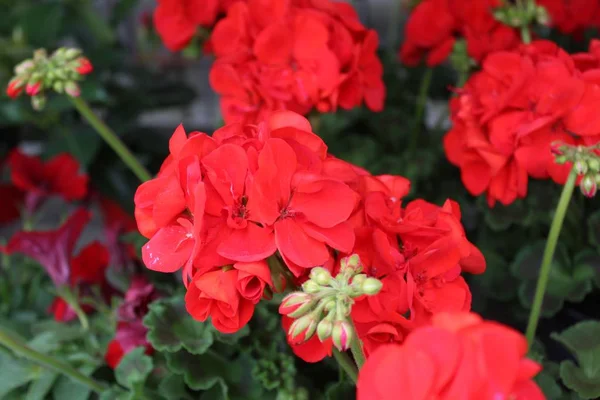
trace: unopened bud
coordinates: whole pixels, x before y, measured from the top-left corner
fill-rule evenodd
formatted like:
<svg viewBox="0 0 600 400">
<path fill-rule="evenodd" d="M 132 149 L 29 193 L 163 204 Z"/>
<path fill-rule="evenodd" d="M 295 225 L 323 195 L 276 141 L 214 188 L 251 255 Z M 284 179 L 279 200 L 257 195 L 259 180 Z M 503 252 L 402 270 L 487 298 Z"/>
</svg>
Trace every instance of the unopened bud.
<svg viewBox="0 0 600 400">
<path fill-rule="evenodd" d="M 311 270 L 310 275 L 310 279 L 314 280 L 316 282 L 320 285 L 324 286 L 329 285 L 332 279 L 332 277 L 329 271 L 322 267 L 316 267 Z"/>
<path fill-rule="evenodd" d="M 64 82 L 60 81 L 55 81 L 53 85 L 53 89 L 58 93 L 63 93 L 64 91 Z"/>
<path fill-rule="evenodd" d="M 562 148 L 563 144 L 560 142 L 554 142 L 550 144 L 550 149 L 553 155 L 562 155 L 563 153 Z"/>
<path fill-rule="evenodd" d="M 31 97 L 31 103 L 34 110 L 38 111 L 42 110 L 45 107 L 47 98 L 42 94 Z"/>
<path fill-rule="evenodd" d="M 317 335 L 320 341 L 323 342 L 327 339 L 332 335 L 333 327 L 333 323 L 328 319 L 322 319 L 317 326 Z"/>
<path fill-rule="evenodd" d="M 306 340 L 310 339 L 314 333 L 317 326 L 317 322 L 311 313 L 300 318 L 295 320 L 290 327 L 288 332 L 291 339 L 294 339 L 302 333 L 304 332 L 304 336 L 303 339 Z"/>
<path fill-rule="evenodd" d="M 362 268 L 361 262 L 360 258 L 358 254 L 354 254 L 350 256 L 342 258 L 341 263 L 341 268 L 342 272 L 349 269 L 355 271 L 359 272 Z"/>
<path fill-rule="evenodd" d="M 596 158 L 590 158 L 587 163 L 590 170 L 597 173 L 600 172 L 600 161 Z"/>
<path fill-rule="evenodd" d="M 9 83 L 6 90 L 6 93 L 9 97 L 14 99 L 14 98 L 18 97 L 21 92 L 22 92 L 24 83 L 21 79 L 17 78 L 13 78 Z"/>
<path fill-rule="evenodd" d="M 597 183 L 595 177 L 591 175 L 587 175 L 581 180 L 580 185 L 580 189 L 584 196 L 588 197 L 589 198 L 594 197 L 597 191 Z"/>
<path fill-rule="evenodd" d="M 362 283 L 361 288 L 363 293 L 369 295 L 374 295 L 378 293 L 379 293 L 382 288 L 383 285 L 381 281 L 375 278 L 369 277 Z"/>
<path fill-rule="evenodd" d="M 38 82 L 34 81 L 28 83 L 25 90 L 28 95 L 33 96 L 37 95 L 40 92 L 41 88 L 41 82 L 37 81 Z"/>
<path fill-rule="evenodd" d="M 314 281 L 310 280 L 307 280 L 302 286 L 304 292 L 311 294 L 320 292 L 322 288 L 319 284 Z"/>
<path fill-rule="evenodd" d="M 22 62 L 15 66 L 14 71 L 16 75 L 20 75 L 28 73 L 31 69 L 33 69 L 35 65 L 32 60 L 26 60 Z"/>
<path fill-rule="evenodd" d="M 346 351 L 351 346 L 351 342 L 353 339 L 353 330 L 351 326 L 347 321 L 343 320 L 337 320 L 333 325 L 331 336 L 334 345 L 338 350 L 342 351 Z"/>
<path fill-rule="evenodd" d="M 75 68 L 76 72 L 82 75 L 86 75 L 92 72 L 93 70 L 93 66 L 89 60 L 85 57 L 80 57 L 77 61 L 78 65 L 76 69 Z"/>
<path fill-rule="evenodd" d="M 355 276 L 354 276 L 352 280 L 352 285 L 360 287 L 365 280 L 367 279 L 367 275 L 365 274 L 360 274 Z"/>
<path fill-rule="evenodd" d="M 579 160 L 574 163 L 575 172 L 576 171 L 578 175 L 582 175 L 586 174 L 588 170 L 588 166 L 586 162 L 583 160 Z"/>
<path fill-rule="evenodd" d="M 308 294 L 301 292 L 295 292 L 286 296 L 282 301 L 279 307 L 279 313 L 283 315 L 288 315 L 293 312 L 298 310 L 301 307 L 307 304 L 311 305 L 312 300 L 312 296 Z"/>
<path fill-rule="evenodd" d="M 64 57 L 69 60 L 73 59 L 80 55 L 81 54 L 81 50 L 73 48 L 69 48 L 64 50 Z"/>
<path fill-rule="evenodd" d="M 548 25 L 550 22 L 550 17 L 546 9 L 542 6 L 538 6 L 537 5 L 535 14 L 537 23 L 541 24 L 542 25 Z"/>
<path fill-rule="evenodd" d="M 72 97 L 79 97 L 81 93 L 81 91 L 79 87 L 76 83 L 72 81 L 68 81 L 65 85 L 64 89 L 66 93 Z"/>
<path fill-rule="evenodd" d="M 568 160 L 566 156 L 564 155 L 560 155 L 555 157 L 555 163 L 560 165 L 565 164 Z"/>
</svg>

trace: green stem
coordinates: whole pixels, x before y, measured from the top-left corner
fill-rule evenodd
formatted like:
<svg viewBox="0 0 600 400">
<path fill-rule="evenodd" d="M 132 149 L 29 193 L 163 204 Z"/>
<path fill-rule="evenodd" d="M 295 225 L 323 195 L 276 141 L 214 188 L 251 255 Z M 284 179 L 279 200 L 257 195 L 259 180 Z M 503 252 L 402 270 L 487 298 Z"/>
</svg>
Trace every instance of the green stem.
<svg viewBox="0 0 600 400">
<path fill-rule="evenodd" d="M 409 153 L 413 152 L 416 148 L 418 143 L 420 133 L 420 129 L 428 94 L 432 79 L 433 73 L 433 68 L 428 68 L 423 77 L 421 81 L 416 107 L 415 114 L 411 136 L 408 148 Z"/>
<path fill-rule="evenodd" d="M 28 359 L 33 362 L 50 369 L 63 374 L 75 381 L 80 383 L 88 387 L 92 390 L 100 394 L 105 390 L 104 386 L 100 383 L 89 377 L 83 374 L 76 369 L 65 363 L 53 357 L 38 352 L 32 349 L 9 333 L 2 327 L 0 327 L 0 344 L 8 348 L 18 355 Z"/>
<path fill-rule="evenodd" d="M 135 175 L 143 182 L 150 180 L 152 175 L 144 168 L 130 151 L 114 132 L 101 120 L 96 115 L 91 109 L 87 103 L 79 97 L 74 97 L 68 96 L 78 111 L 90 124 L 106 142 L 117 154 Z"/>
<path fill-rule="evenodd" d="M 529 317 L 526 332 L 526 337 L 530 347 L 532 345 L 540 316 L 543 300 L 551 269 L 552 261 L 567 209 L 574 190 L 577 175 L 574 169 L 572 169 L 564 186 L 556 209 L 547 240 L 544 252 L 533 303 Z"/>
<path fill-rule="evenodd" d="M 531 42 L 531 34 L 528 26 L 524 26 L 522 27 L 521 28 L 521 34 L 522 42 L 526 44 L 530 44 Z"/>
<path fill-rule="evenodd" d="M 355 384 L 356 384 L 358 377 L 358 370 L 356 366 L 347 353 L 343 353 L 338 350 L 334 348 L 333 353 L 334 357 L 343 370 L 344 370 Z"/>
<path fill-rule="evenodd" d="M 353 337 L 350 349 L 355 361 L 358 368 L 360 370 L 364 364 L 366 359 L 362 346 L 362 342 L 358 337 L 358 333 L 356 329 L 355 325 L 351 318 L 347 318 L 353 330 Z"/>
<path fill-rule="evenodd" d="M 57 290 L 57 294 L 63 299 L 76 314 L 84 331 L 87 331 L 89 328 L 89 323 L 86 314 L 81 307 L 77 298 L 74 294 L 69 287 L 62 287 Z"/>
</svg>

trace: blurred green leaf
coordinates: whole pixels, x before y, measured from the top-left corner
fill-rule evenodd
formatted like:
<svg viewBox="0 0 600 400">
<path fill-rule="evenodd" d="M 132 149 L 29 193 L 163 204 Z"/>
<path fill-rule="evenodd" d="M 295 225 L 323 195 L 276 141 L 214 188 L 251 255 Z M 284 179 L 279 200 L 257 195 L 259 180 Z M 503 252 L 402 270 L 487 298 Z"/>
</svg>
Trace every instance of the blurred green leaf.
<svg viewBox="0 0 600 400">
<path fill-rule="evenodd" d="M 11 356 L 6 354 L 0 353 L 0 398 L 15 389 L 26 384 L 34 379 L 38 379 L 42 370 L 41 367 L 34 366 Z"/>
<path fill-rule="evenodd" d="M 53 371 L 46 370 L 34 381 L 31 384 L 28 389 L 26 396 L 24 400 L 44 400 L 52 388 L 52 386 L 58 377 L 57 373 Z"/>
<path fill-rule="evenodd" d="M 120 361 L 115 370 L 115 376 L 118 383 L 123 386 L 130 388 L 134 388 L 142 384 L 146 379 L 152 370 L 153 366 L 152 358 L 145 354 L 145 348 L 139 347 L 128 352 Z"/>
<path fill-rule="evenodd" d="M 58 38 L 62 26 L 65 15 L 65 10 L 64 6 L 61 2 L 54 1 L 50 2 L 39 2 L 34 5 L 22 8 L 24 12 L 19 16 L 19 23 L 22 28 L 27 41 L 32 45 L 38 47 L 43 47 L 54 43 Z"/>
<path fill-rule="evenodd" d="M 325 394 L 326 400 L 351 400 L 356 398 L 356 386 L 351 382 L 341 381 L 329 386 Z"/>
<path fill-rule="evenodd" d="M 185 383 L 193 390 L 207 390 L 216 385 L 220 385 L 226 388 L 225 379 L 232 373 L 231 367 L 225 359 L 212 352 L 199 355 L 194 355 L 184 350 L 174 353 L 166 353 L 167 364 L 170 371 L 183 375 Z"/>
<path fill-rule="evenodd" d="M 171 374 L 166 377 L 162 379 L 158 387 L 158 391 L 162 398 L 166 400 L 193 400 L 192 396 L 187 392 L 185 383 L 182 376 L 177 374 Z"/>
<path fill-rule="evenodd" d="M 585 266 L 591 270 L 594 275 L 595 279 L 596 286 L 600 289 L 600 253 L 589 249 L 581 252 L 576 255 L 573 262 L 576 267 L 581 266 Z"/>
<path fill-rule="evenodd" d="M 212 325 L 208 322 L 202 322 L 196 321 L 190 316 L 185 308 L 185 304 L 182 296 L 171 297 L 173 298 L 161 299 L 150 304 L 150 309 L 143 322 L 148 329 L 147 339 L 157 351 L 175 352 L 184 349 L 193 354 L 202 354 L 208 350 L 213 342 L 213 330 Z"/>
<path fill-rule="evenodd" d="M 600 396 L 600 321 L 588 320 L 590 321 L 584 321 L 570 327 L 559 334 L 553 333 L 552 338 L 560 342 L 573 353 L 578 362 L 578 366 L 571 360 L 563 361 L 560 366 L 560 375 L 565 385 L 569 388 L 576 391 L 583 399 L 591 399 Z"/>
<path fill-rule="evenodd" d="M 65 376 L 61 376 L 58 380 L 52 391 L 54 400 L 86 400 L 90 397 L 91 391 L 89 387 L 78 382 L 76 382 Z"/>
<path fill-rule="evenodd" d="M 588 235 L 589 241 L 600 253 L 600 210 L 598 210 L 589 217 L 587 222 L 588 226 Z"/>
</svg>

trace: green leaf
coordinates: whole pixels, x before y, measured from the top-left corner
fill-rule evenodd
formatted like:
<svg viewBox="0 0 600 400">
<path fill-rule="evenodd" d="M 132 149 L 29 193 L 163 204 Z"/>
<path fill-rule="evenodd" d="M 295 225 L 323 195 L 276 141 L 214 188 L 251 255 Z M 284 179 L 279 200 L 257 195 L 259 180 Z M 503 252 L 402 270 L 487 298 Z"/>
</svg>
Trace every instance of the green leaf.
<svg viewBox="0 0 600 400">
<path fill-rule="evenodd" d="M 58 373 L 51 371 L 47 370 L 42 373 L 40 377 L 33 381 L 29 387 L 25 399 L 23 400 L 44 400 L 52 388 L 52 386 L 58 377 Z"/>
<path fill-rule="evenodd" d="M 572 361 L 568 360 L 561 363 L 560 370 L 560 375 L 566 386 L 578 392 L 581 397 L 586 398 L 594 398 L 600 396 L 600 321 L 584 321 L 572 326 L 559 334 L 553 333 L 552 338 L 560 342 L 574 354 L 578 362 L 579 366 L 575 365 Z"/>
<path fill-rule="evenodd" d="M 165 354 L 169 370 L 178 374 L 183 375 L 185 383 L 193 390 L 207 390 L 218 384 L 224 385 L 226 379 L 231 373 L 231 365 L 224 359 L 212 352 L 199 355 L 195 355 L 183 350 L 178 352 Z"/>
<path fill-rule="evenodd" d="M 192 400 L 192 396 L 187 392 L 185 383 L 182 376 L 177 374 L 170 374 L 165 378 L 161 381 L 158 387 L 158 391 L 162 398 L 166 400 Z"/>
<path fill-rule="evenodd" d="M 148 239 L 143 236 L 138 232 L 134 231 L 121 236 L 121 239 L 123 242 L 132 244 L 135 249 L 139 259 L 142 259 L 141 250 L 144 245 L 148 242 Z"/>
<path fill-rule="evenodd" d="M 118 383 L 123 386 L 130 388 L 134 388 L 138 385 L 144 382 L 152 370 L 153 366 L 152 358 L 146 355 L 144 347 L 138 347 L 126 354 L 121 360 L 115 370 L 115 376 Z"/>
<path fill-rule="evenodd" d="M 42 371 L 41 367 L 34 366 L 6 354 L 0 353 L 0 398 L 2 398 L 11 391 L 39 377 Z"/>
<path fill-rule="evenodd" d="M 573 262 L 576 267 L 584 265 L 590 269 L 594 276 L 594 280 L 597 287 L 600 288 L 600 253 L 589 249 L 586 249 L 576 255 Z"/>
<path fill-rule="evenodd" d="M 600 252 L 600 210 L 598 210 L 589 217 L 587 222 L 588 226 L 588 238 L 590 243 Z"/>
<path fill-rule="evenodd" d="M 202 394 L 200 397 L 200 400 L 228 400 L 227 391 L 228 393 L 227 387 L 221 380 L 219 383 L 213 386 Z"/>
<path fill-rule="evenodd" d="M 115 386 L 105 391 L 100 395 L 99 400 L 129 400 L 129 393 L 117 386 Z"/>
<path fill-rule="evenodd" d="M 582 369 L 577 367 L 572 361 L 568 360 L 562 362 L 560 368 L 560 375 L 566 387 L 577 392 L 580 397 L 584 399 L 594 399 L 600 396 L 600 376 L 590 377 L 584 373 Z"/>
<path fill-rule="evenodd" d="M 325 394 L 326 400 L 350 400 L 356 398 L 356 386 L 350 382 L 346 381 L 341 381 L 332 385 L 327 389 Z"/>
<path fill-rule="evenodd" d="M 505 206 L 498 204 L 492 208 L 485 206 L 485 222 L 492 230 L 498 232 L 507 230 L 511 225 L 516 224 L 523 225 L 527 224 L 528 219 L 530 212 L 530 210 L 523 201 L 516 201 L 509 206 Z"/>
<path fill-rule="evenodd" d="M 97 133 L 90 129 L 81 129 L 73 130 L 64 126 L 59 126 L 52 130 L 46 143 L 45 150 L 43 156 L 45 160 L 65 152 L 70 154 L 78 160 L 80 164 L 87 168 L 94 160 L 99 150 L 102 143 L 101 139 Z"/>
<path fill-rule="evenodd" d="M 497 253 L 493 251 L 482 250 L 485 257 L 487 266 L 484 274 L 476 275 L 471 277 L 471 281 L 475 285 L 479 286 L 486 296 L 501 301 L 505 301 L 510 300 L 516 296 L 516 290 L 514 280 L 510 273 L 510 269 L 507 261 Z"/>
<path fill-rule="evenodd" d="M 21 26 L 28 43 L 34 46 L 44 47 L 50 43 L 54 43 L 58 37 L 65 16 L 63 4 L 59 2 L 39 2 L 36 4 L 23 8 L 25 12 L 19 16 Z"/>
<path fill-rule="evenodd" d="M 214 329 L 210 323 L 196 321 L 188 314 L 184 303 L 183 296 L 178 296 L 170 298 L 161 299 L 151 304 L 150 309 L 143 322 L 148 329 L 147 339 L 157 351 L 176 352 L 184 349 L 193 354 L 202 354 L 208 350 L 213 343 L 213 335 Z"/>
<path fill-rule="evenodd" d="M 564 393 L 554 377 L 549 374 L 543 369 L 535 378 L 536 383 L 537 383 L 543 392 L 547 399 L 552 400 L 558 400 Z"/>
<path fill-rule="evenodd" d="M 61 376 L 57 381 L 56 385 L 53 388 L 53 399 L 58 400 L 86 400 L 90 397 L 91 389 L 87 386 L 73 380 L 65 376 Z"/>
</svg>

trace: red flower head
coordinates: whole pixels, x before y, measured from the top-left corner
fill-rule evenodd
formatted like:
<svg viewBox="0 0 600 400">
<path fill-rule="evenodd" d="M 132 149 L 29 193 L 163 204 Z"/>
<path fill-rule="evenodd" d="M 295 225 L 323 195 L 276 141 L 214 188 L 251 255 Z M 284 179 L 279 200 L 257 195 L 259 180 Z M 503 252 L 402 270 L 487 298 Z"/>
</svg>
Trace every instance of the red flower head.
<svg viewBox="0 0 600 400">
<path fill-rule="evenodd" d="M 107 364 L 114 369 L 119 363 L 122 357 L 134 348 L 142 346 L 146 348 L 146 354 L 150 354 L 154 351 L 146 338 L 147 328 L 143 325 L 142 320 L 147 313 L 149 304 L 160 296 L 152 284 L 148 282 L 144 276 L 140 275 L 134 277 L 122 303 L 117 310 L 118 323 L 115 338 L 109 344 L 105 357 Z"/>
<path fill-rule="evenodd" d="M 518 400 L 542 400 L 546 398 L 532 379 L 542 369 L 536 362 L 526 358 L 527 346 L 525 338 L 518 332 L 494 322 L 483 321 L 476 314 L 464 313 L 441 313 L 434 316 L 430 326 L 421 327 L 410 334 L 403 344 L 382 346 L 369 357 L 360 372 L 357 387 L 357 400 L 376 400 L 395 399 L 401 391 L 406 398 L 417 400 L 438 399 L 483 399 L 510 398 Z"/>
<path fill-rule="evenodd" d="M 506 205 L 526 195 L 529 177 L 541 179 L 551 178 L 558 183 L 565 183 L 570 165 L 556 165 L 551 149 L 551 144 L 556 141 L 571 144 L 596 143 L 600 132 L 600 121 L 592 111 L 600 98 L 600 87 L 592 72 L 581 73 L 577 69 L 573 59 L 551 42 L 537 41 L 516 51 L 494 53 L 485 60 L 482 71 L 472 76 L 456 99 L 452 103 L 454 127 L 445 137 L 444 144 L 448 160 L 460 167 L 463 182 L 471 194 L 477 195 L 487 192 L 488 203 L 492 206 L 498 201 Z"/>
<path fill-rule="evenodd" d="M 382 81 L 383 68 L 376 54 L 378 43 L 377 34 L 367 29 L 361 24 L 355 11 L 349 5 L 330 1 L 309 2 L 301 0 L 278 1 L 250 0 L 246 2 L 236 2 L 229 9 L 225 18 L 218 22 L 211 36 L 210 42 L 217 59 L 210 73 L 210 84 L 221 97 L 221 109 L 226 122 L 241 121 L 249 123 L 258 122 L 275 110 L 288 109 L 305 115 L 312 109 L 322 112 L 334 111 L 338 106 L 348 109 L 358 106 L 364 101 L 371 110 L 381 111 L 386 91 Z"/>
<path fill-rule="evenodd" d="M 56 156 L 45 163 L 37 157 L 25 155 L 17 149 L 10 154 L 7 163 L 11 170 L 11 179 L 14 185 L 27 193 L 26 206 L 31 213 L 45 198 L 52 195 L 58 195 L 69 201 L 82 199 L 87 193 L 88 176 L 84 174 L 79 174 L 80 165 L 71 155 L 64 153 Z"/>
<path fill-rule="evenodd" d="M 6 93 L 10 98 L 14 99 L 18 97 L 22 92 L 24 88 L 25 84 L 25 82 L 24 82 L 18 78 L 13 78 L 9 83 L 6 90 Z"/>
<path fill-rule="evenodd" d="M 86 75 L 91 73 L 93 70 L 93 66 L 91 62 L 85 57 L 81 57 L 77 59 L 78 66 L 75 71 L 82 75 Z"/>
<path fill-rule="evenodd" d="M 501 5 L 501 0 L 482 0 L 464 1 L 442 0 L 422 0 L 411 13 L 405 29 L 405 39 L 399 53 L 402 62 L 411 66 L 416 66 L 425 55 L 427 66 L 435 66 L 445 61 L 453 49 L 456 37 L 461 37 L 466 40 L 468 55 L 479 62 L 483 60 L 487 54 L 495 51 L 515 49 L 520 43 L 518 32 L 514 29 L 496 21 L 492 13 L 493 9 Z M 436 24 L 432 25 L 431 20 L 436 20 Z"/>
<path fill-rule="evenodd" d="M 105 197 L 100 197 L 100 206 L 102 211 L 104 222 L 104 228 L 106 243 L 111 255 L 110 265 L 120 269 L 132 269 L 128 267 L 137 256 L 134 247 L 130 244 L 123 243 L 120 238 L 123 235 L 132 232 L 136 230 L 136 223 L 134 218 L 123 210 L 118 203 Z"/>
<path fill-rule="evenodd" d="M 140 231 L 151 240 L 142 248 L 143 260 L 148 268 L 163 272 L 174 272 L 183 267 L 183 280 L 188 289 L 186 303 L 191 314 L 200 321 L 210 316 L 217 329 L 233 332 L 247 323 L 257 302 L 262 298 L 267 287 L 273 286 L 271 273 L 265 261 L 269 257 L 284 264 L 300 280 L 304 279 L 312 267 L 333 262 L 332 249 L 349 253 L 354 245 L 354 229 L 348 221 L 359 202 L 359 195 L 341 180 L 325 172 L 327 147 L 311 129 L 310 123 L 303 116 L 287 111 L 275 112 L 257 125 L 230 124 L 218 130 L 210 137 L 203 133 L 192 133 L 188 137 L 180 126 L 170 140 L 170 155 L 165 161 L 157 177 L 139 187 L 135 197 L 135 214 Z M 215 292 L 215 281 L 221 289 Z"/>
<path fill-rule="evenodd" d="M 200 26 L 210 28 L 216 21 L 219 14 L 226 11 L 233 1 L 229 0 L 159 0 L 158 5 L 154 13 L 154 21 L 155 27 L 163 42 L 168 49 L 172 51 L 177 51 L 186 47 L 193 37 Z"/>
<path fill-rule="evenodd" d="M 8 183 L 0 183 L 0 224 L 11 222 L 19 218 L 21 213 L 20 209 L 25 197 L 25 193 L 17 187 Z"/>
<path fill-rule="evenodd" d="M 550 25 L 564 33 L 573 35 L 581 39 L 585 30 L 592 27 L 598 27 L 600 20 L 600 3 L 595 0 L 537 0 L 536 3 L 541 6 L 545 7 L 550 17 Z"/>
</svg>

